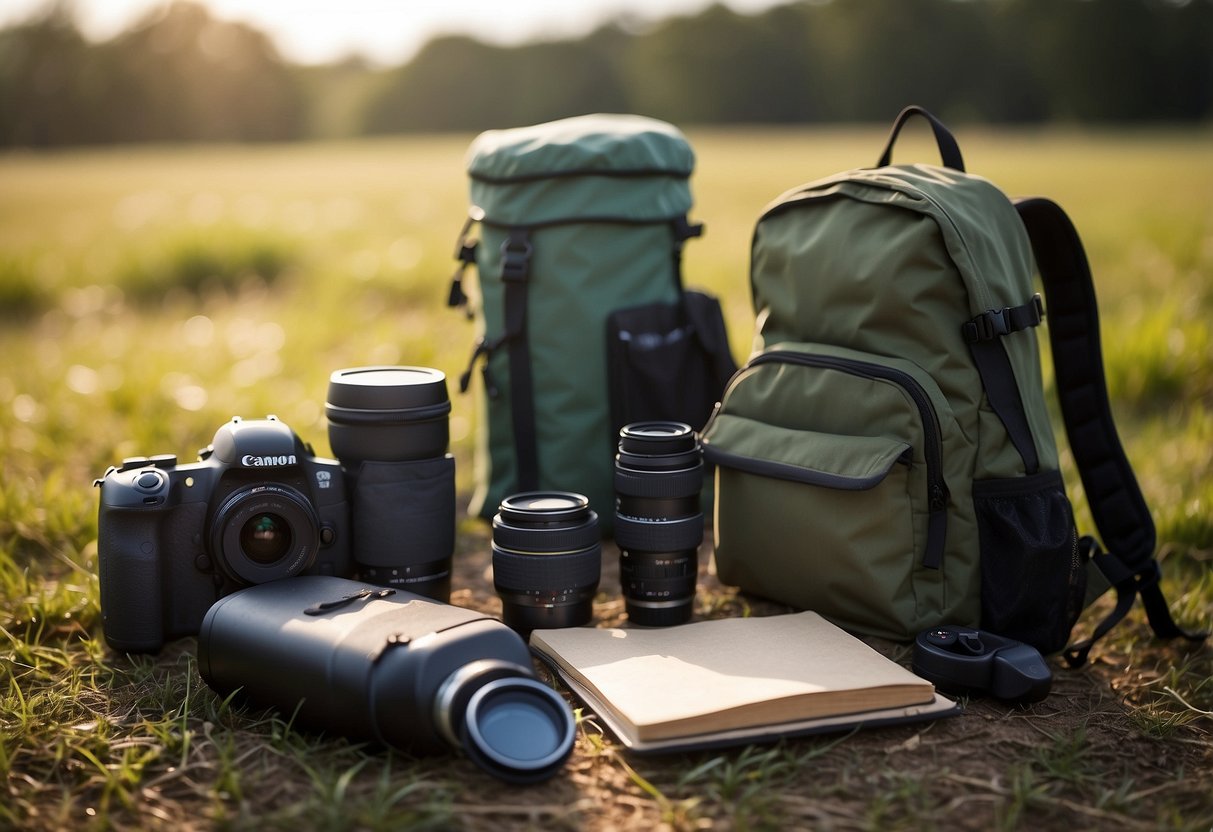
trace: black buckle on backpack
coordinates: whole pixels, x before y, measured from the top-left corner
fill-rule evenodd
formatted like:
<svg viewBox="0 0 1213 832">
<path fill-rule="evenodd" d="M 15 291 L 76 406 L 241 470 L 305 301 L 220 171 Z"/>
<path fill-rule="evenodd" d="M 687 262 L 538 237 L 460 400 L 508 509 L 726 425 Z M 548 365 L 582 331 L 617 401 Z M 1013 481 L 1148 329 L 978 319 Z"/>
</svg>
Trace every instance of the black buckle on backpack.
<svg viewBox="0 0 1213 832">
<path fill-rule="evenodd" d="M 529 264 L 533 249 L 529 239 L 529 233 L 525 230 L 514 230 L 501 246 L 502 261 L 501 266 L 501 280 L 508 282 L 525 282 L 529 275 Z"/>
<path fill-rule="evenodd" d="M 1028 328 L 1038 326 L 1044 318 L 1045 314 L 1041 297 L 1037 292 L 1029 302 L 1020 306 L 989 310 L 962 324 L 962 335 L 967 343 L 986 341 Z"/>
</svg>

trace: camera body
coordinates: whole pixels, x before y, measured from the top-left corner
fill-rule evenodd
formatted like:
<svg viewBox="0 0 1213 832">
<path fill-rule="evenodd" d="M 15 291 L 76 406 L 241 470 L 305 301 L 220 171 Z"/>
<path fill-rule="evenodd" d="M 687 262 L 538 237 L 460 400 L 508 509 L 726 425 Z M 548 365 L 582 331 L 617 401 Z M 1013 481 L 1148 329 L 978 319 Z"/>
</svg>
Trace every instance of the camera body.
<svg viewBox="0 0 1213 832">
<path fill-rule="evenodd" d="M 100 488 L 98 557 L 103 627 L 107 641 L 116 651 L 155 652 L 170 639 L 197 634 L 204 616 L 215 601 L 242 587 L 303 574 L 349 577 L 353 568 L 350 546 L 350 516 L 340 462 L 317 457 L 288 426 L 273 416 L 260 420 L 234 419 L 218 429 L 211 445 L 199 452 L 199 462 L 179 466 L 174 456 L 127 459 L 95 482 Z"/>
</svg>

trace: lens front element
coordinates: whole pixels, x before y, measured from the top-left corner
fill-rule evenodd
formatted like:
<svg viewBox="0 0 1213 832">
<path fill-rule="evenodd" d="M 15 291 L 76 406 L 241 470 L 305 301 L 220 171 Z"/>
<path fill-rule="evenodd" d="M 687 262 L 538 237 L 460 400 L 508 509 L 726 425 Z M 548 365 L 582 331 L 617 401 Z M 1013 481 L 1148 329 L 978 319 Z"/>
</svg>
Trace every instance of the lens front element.
<svg viewBox="0 0 1213 832">
<path fill-rule="evenodd" d="M 283 485 L 257 485 L 239 489 L 228 496 L 216 512 L 210 528 L 211 553 L 222 569 L 240 583 L 257 584 L 297 575 L 313 563 L 319 547 L 319 521 L 315 510 L 307 498 L 293 488 Z"/>
</svg>

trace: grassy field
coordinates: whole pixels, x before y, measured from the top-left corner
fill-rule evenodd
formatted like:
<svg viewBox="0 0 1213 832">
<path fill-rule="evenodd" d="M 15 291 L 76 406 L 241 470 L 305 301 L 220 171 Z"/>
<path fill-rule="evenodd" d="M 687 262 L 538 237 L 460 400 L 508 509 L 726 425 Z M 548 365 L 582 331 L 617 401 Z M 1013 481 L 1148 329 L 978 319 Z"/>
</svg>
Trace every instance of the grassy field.
<svg viewBox="0 0 1213 832">
<path fill-rule="evenodd" d="M 935 724 L 688 756 L 628 757 L 585 713 L 569 770 L 543 786 L 522 790 L 502 786 L 455 757 L 415 759 L 297 730 L 287 715 L 234 708 L 207 689 L 196 673 L 192 639 L 179 642 L 154 659 L 114 655 L 99 636 L 95 478 L 124 456 L 174 453 L 187 461 L 230 416 L 276 414 L 327 455 L 323 404 L 328 375 L 337 368 L 375 363 L 423 364 L 457 378 L 470 354 L 471 325 L 444 305 L 454 243 L 467 204 L 462 155 L 471 136 L 274 147 L 153 148 L 0 156 L 0 704 L 0 828 L 620 828 L 725 829 L 1042 828 L 1210 829 L 1213 816 L 1213 650 L 1154 642 L 1138 610 L 1101 646 L 1091 667 L 1058 673 L 1053 696 L 1028 710 L 975 700 L 963 717 Z M 960 130 L 968 166 L 1017 195 L 1043 193 L 1065 205 L 1086 241 L 1102 302 L 1105 360 L 1121 433 L 1157 522 L 1166 591 L 1181 622 L 1208 629 L 1213 612 L 1213 343 L 1213 137 L 1207 132 L 1076 133 Z M 737 358 L 745 357 L 751 332 L 747 268 L 750 233 L 763 204 L 797 183 L 877 160 L 883 130 L 690 131 L 699 159 L 693 185 L 706 236 L 687 246 L 687 279 L 722 296 Z M 496 613 L 484 526 L 461 523 L 454 602 Z M 702 617 L 777 610 L 716 583 L 705 560 L 696 611 Z M 462 498 L 471 490 L 473 401 L 453 393 L 452 437 Z M 596 608 L 600 621 L 618 621 L 623 606 L 609 567 Z M 929 147 L 900 144 L 896 161 L 935 160 Z M 1081 524 L 1091 530 L 1076 477 L 1069 477 Z M 881 644 L 888 654 L 907 661 L 904 647 Z"/>
</svg>

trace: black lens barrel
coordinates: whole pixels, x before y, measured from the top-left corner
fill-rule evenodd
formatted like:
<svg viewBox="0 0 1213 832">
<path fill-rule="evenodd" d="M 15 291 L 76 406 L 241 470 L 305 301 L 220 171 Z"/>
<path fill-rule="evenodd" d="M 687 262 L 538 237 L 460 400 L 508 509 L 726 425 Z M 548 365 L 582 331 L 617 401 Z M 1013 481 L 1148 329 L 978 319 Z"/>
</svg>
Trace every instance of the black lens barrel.
<svg viewBox="0 0 1213 832">
<path fill-rule="evenodd" d="M 407 366 L 370 366 L 338 370 L 331 374 L 325 408 L 330 444 L 345 472 L 351 504 L 353 551 L 361 579 L 403 589 L 448 602 L 455 531 L 454 459 L 448 454 L 450 405 L 444 373 L 435 369 Z"/>
<path fill-rule="evenodd" d="M 697 550 L 703 538 L 704 519 L 698 504 L 703 481 L 701 454 L 696 435 L 689 425 L 675 422 L 639 422 L 621 428 L 615 472 L 616 509 L 615 516 L 615 540 L 620 550 L 620 581 L 630 622 L 647 626 L 666 626 L 687 622 L 691 617 L 698 570 Z"/>
<path fill-rule="evenodd" d="M 567 492 L 525 492 L 504 498 L 493 521 L 492 557 L 495 587 L 502 600 L 502 618 L 507 625 L 524 635 L 537 628 L 554 628 L 585 625 L 592 619 L 592 602 L 598 586 L 601 570 L 601 546 L 598 518 L 583 495 Z"/>
</svg>

